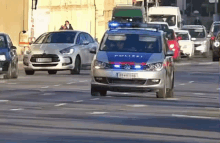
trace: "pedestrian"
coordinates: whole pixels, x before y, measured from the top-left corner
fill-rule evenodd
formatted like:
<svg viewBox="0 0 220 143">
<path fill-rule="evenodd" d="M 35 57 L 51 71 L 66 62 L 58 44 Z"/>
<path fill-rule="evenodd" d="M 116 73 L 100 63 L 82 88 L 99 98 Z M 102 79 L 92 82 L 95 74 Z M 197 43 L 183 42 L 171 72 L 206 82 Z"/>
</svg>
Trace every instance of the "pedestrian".
<svg viewBox="0 0 220 143">
<path fill-rule="evenodd" d="M 66 29 L 69 30 L 73 30 L 73 28 L 71 24 L 70 24 L 68 20 L 66 20 L 65 23 Z"/>
<path fill-rule="evenodd" d="M 194 25 L 202 25 L 202 23 L 199 18 L 200 17 L 196 17 L 195 22 L 194 20 Z"/>
</svg>

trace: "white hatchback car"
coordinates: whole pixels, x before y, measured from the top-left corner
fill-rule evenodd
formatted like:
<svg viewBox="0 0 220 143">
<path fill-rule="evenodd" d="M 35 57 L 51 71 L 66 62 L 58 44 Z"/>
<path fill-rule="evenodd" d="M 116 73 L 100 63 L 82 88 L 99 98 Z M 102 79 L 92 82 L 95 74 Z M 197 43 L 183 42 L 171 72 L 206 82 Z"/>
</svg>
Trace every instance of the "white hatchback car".
<svg viewBox="0 0 220 143">
<path fill-rule="evenodd" d="M 82 66 L 90 66 L 94 56 L 94 52 L 98 47 L 98 43 L 93 39 L 91 35 L 85 32 L 80 31 L 76 31 L 70 30 L 72 31 L 64 31 L 48 32 L 43 34 L 37 38 L 35 42 L 31 46 L 30 51 L 26 51 L 24 57 L 23 62 L 26 75 L 33 75 L 37 71 L 48 71 L 49 74 L 55 74 L 59 71 L 66 70 L 70 70 L 72 74 L 79 74 Z"/>
<path fill-rule="evenodd" d="M 187 57 L 192 58 L 194 55 L 195 48 L 194 47 L 194 43 L 191 39 L 191 34 L 190 36 L 189 31 L 185 30 L 176 30 L 175 32 L 177 36 L 177 37 L 181 37 L 178 42 L 180 46 L 181 54 L 184 56 L 189 56 Z"/>
</svg>

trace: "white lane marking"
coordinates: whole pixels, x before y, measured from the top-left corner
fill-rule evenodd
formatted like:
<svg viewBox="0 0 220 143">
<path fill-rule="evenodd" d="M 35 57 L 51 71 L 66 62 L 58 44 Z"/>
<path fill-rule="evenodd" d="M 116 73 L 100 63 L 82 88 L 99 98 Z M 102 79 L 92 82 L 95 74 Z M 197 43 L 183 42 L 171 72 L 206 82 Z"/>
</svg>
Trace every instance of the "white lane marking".
<svg viewBox="0 0 220 143">
<path fill-rule="evenodd" d="M 218 90 L 220 90 L 220 88 L 215 89 Z"/>
<path fill-rule="evenodd" d="M 95 98 L 93 99 L 89 99 L 92 100 L 99 100 L 99 98 Z"/>
<path fill-rule="evenodd" d="M 40 87 L 43 88 L 49 88 L 49 86 L 44 86 L 46 87 Z"/>
<path fill-rule="evenodd" d="M 78 81 L 81 82 L 88 82 L 88 80 L 81 80 L 83 81 Z"/>
<path fill-rule="evenodd" d="M 179 66 L 182 65 L 190 65 L 190 63 L 176 63 L 175 65 Z"/>
<path fill-rule="evenodd" d="M 185 85 L 183 82 L 182 84 L 178 84 L 181 85 Z"/>
<path fill-rule="evenodd" d="M 18 64 L 23 64 L 23 61 L 18 61 Z"/>
<path fill-rule="evenodd" d="M 179 117 L 192 118 L 206 119 L 218 119 L 219 121 L 219 118 L 212 117 L 202 116 L 196 116 L 182 115 L 176 114 L 172 114 L 173 117 Z"/>
<path fill-rule="evenodd" d="M 206 95 L 203 93 L 194 93 L 192 94 L 199 95 Z"/>
<path fill-rule="evenodd" d="M 124 94 L 131 94 L 129 93 L 121 93 Z"/>
<path fill-rule="evenodd" d="M 199 63 L 199 65 L 209 65 L 214 63 L 212 62 L 208 62 L 204 63 Z"/>
<path fill-rule="evenodd" d="M 194 83 L 194 81 L 189 81 L 189 83 Z"/>
<path fill-rule="evenodd" d="M 77 102 L 75 103 L 83 102 L 83 100 L 79 100 L 74 102 Z"/>
<path fill-rule="evenodd" d="M 6 84 L 13 85 L 18 84 L 16 83 L 8 83 Z"/>
<path fill-rule="evenodd" d="M 107 112 L 92 112 L 88 114 L 96 115 L 109 113 Z"/>
<path fill-rule="evenodd" d="M 166 98 L 163 100 L 168 100 L 175 101 L 180 99 L 178 98 Z"/>
<path fill-rule="evenodd" d="M 16 111 L 25 110 L 21 108 L 16 108 L 18 109 L 9 109 L 12 111 Z"/>
<path fill-rule="evenodd" d="M 0 100 L 0 103 L 7 102 L 9 102 L 9 100 Z"/>
<path fill-rule="evenodd" d="M 69 85 L 77 82 L 69 82 L 71 83 L 66 83 Z"/>
<path fill-rule="evenodd" d="M 5 83 L 7 81 L 0 81 L 0 83 Z"/>
<path fill-rule="evenodd" d="M 147 107 L 147 105 L 143 105 L 138 104 L 134 105 L 125 105 L 131 107 L 136 107 L 134 108 L 139 107 Z"/>
<path fill-rule="evenodd" d="M 44 95 L 52 95 L 52 93 L 43 93 L 45 94 L 41 94 Z"/>
<path fill-rule="evenodd" d="M 106 96 L 107 98 L 111 98 L 113 96 Z"/>
<path fill-rule="evenodd" d="M 58 104 L 54 105 L 54 106 L 58 107 L 66 105 L 66 103 L 62 103 Z"/>
<path fill-rule="evenodd" d="M 58 85 L 53 85 L 57 87 L 62 85 L 60 85 L 60 84 Z"/>
</svg>

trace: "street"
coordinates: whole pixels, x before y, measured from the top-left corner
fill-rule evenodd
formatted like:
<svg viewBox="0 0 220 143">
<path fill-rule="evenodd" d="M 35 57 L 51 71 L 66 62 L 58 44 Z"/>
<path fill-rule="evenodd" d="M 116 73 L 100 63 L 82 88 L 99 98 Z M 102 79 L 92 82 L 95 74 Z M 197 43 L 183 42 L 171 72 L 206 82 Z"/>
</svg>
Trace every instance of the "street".
<svg viewBox="0 0 220 143">
<path fill-rule="evenodd" d="M 220 115 L 219 99 L 219 62 L 211 63 L 211 56 L 207 59 L 197 57 L 192 60 L 184 60 L 176 63 L 175 70 L 175 90 L 174 94 L 175 98 L 161 99 L 157 99 L 154 93 L 120 93 L 108 92 L 106 97 L 91 97 L 90 92 L 90 70 L 83 70 L 80 75 L 70 75 L 70 71 L 64 71 L 60 72 L 56 75 L 50 75 L 46 72 L 37 72 L 32 76 L 26 76 L 21 64 L 18 79 L 0 80 L 0 143 L 30 143 L 34 142 L 45 143 L 65 142 L 100 143 L 108 143 L 113 142 L 118 143 L 159 142 L 172 143 L 177 142 L 181 143 L 185 142 L 192 143 L 220 143 L 220 123 L 219 119 Z"/>
</svg>

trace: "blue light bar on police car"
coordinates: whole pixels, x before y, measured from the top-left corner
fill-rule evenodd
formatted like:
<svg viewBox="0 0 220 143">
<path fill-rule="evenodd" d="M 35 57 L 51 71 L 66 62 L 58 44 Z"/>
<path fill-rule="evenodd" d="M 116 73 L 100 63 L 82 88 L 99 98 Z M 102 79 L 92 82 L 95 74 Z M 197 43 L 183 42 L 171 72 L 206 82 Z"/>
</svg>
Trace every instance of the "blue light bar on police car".
<svg viewBox="0 0 220 143">
<path fill-rule="evenodd" d="M 134 23 L 136 22 L 129 23 L 125 23 L 119 22 L 111 21 L 107 24 L 109 25 L 109 29 L 124 28 L 144 28 L 156 29 L 158 31 L 160 27 L 154 26 L 156 27 L 152 28 L 152 26 L 148 26 L 148 24 L 144 23 Z"/>
<path fill-rule="evenodd" d="M 139 65 L 135 65 L 135 69 L 140 69 L 142 67 Z"/>
</svg>

